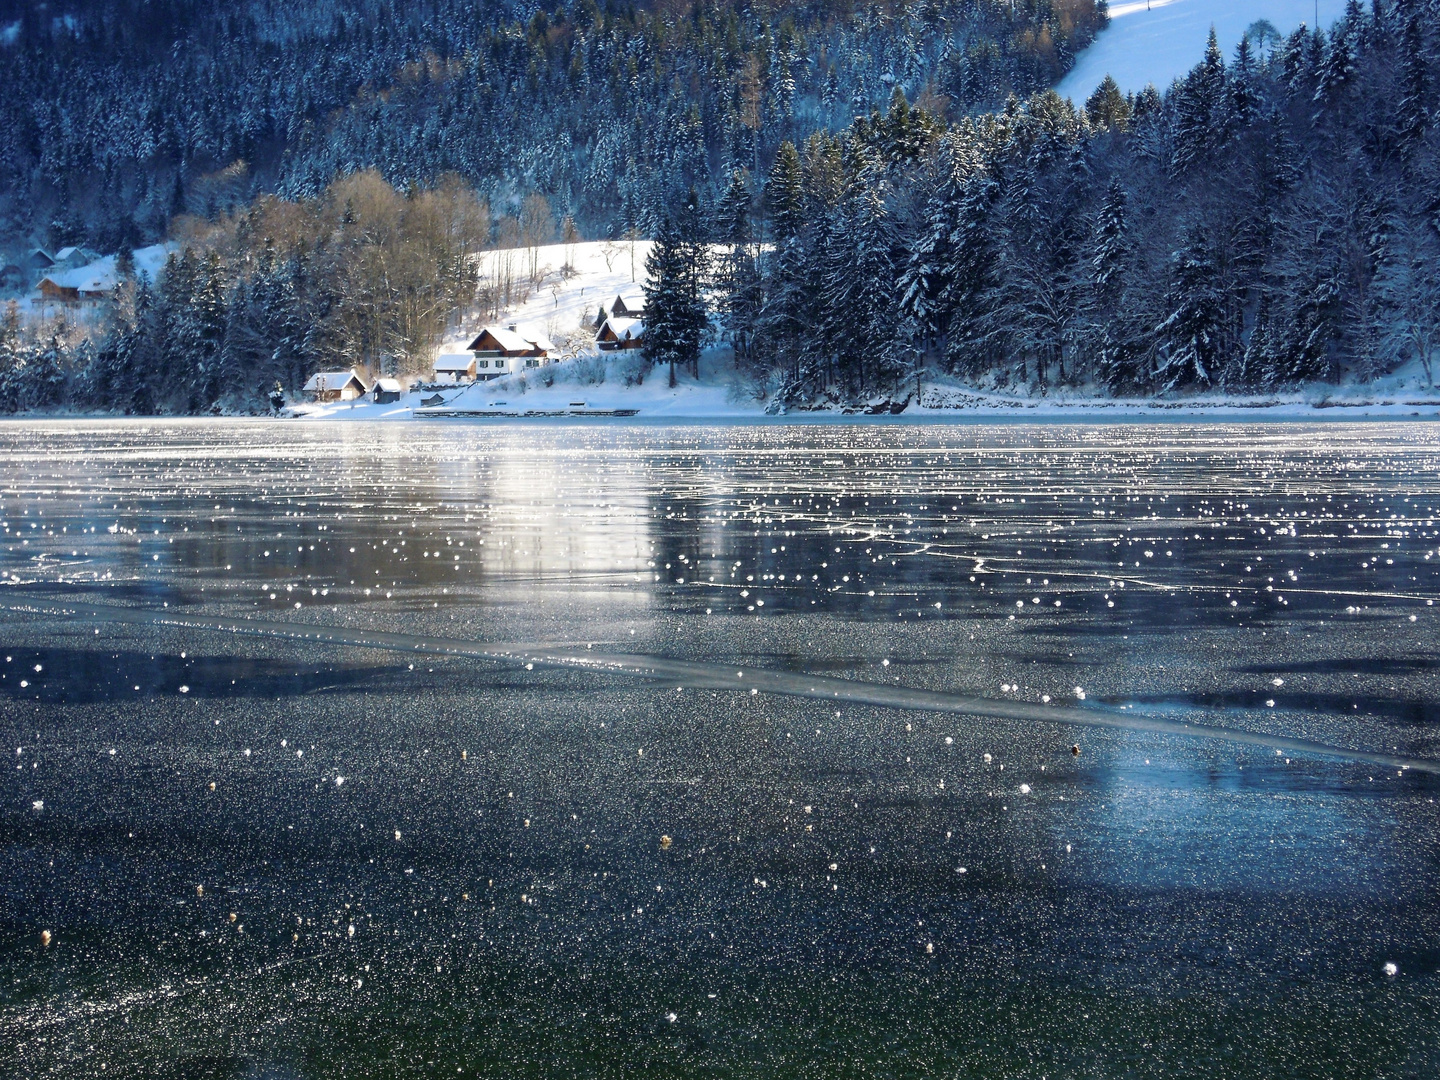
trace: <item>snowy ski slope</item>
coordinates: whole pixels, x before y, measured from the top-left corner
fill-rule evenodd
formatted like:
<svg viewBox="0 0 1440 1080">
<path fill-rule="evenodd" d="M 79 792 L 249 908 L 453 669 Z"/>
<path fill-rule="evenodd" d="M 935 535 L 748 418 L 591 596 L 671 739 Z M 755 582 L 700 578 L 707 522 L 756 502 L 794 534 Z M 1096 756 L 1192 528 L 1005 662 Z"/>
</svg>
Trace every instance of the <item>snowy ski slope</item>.
<svg viewBox="0 0 1440 1080">
<path fill-rule="evenodd" d="M 1209 30 L 1213 24 L 1228 62 L 1246 29 L 1257 20 L 1269 20 L 1280 34 L 1287 35 L 1302 23 L 1315 25 L 1317 0 L 1123 0 L 1110 6 L 1111 25 L 1078 57 L 1076 65 L 1057 87 L 1059 94 L 1081 104 L 1109 73 L 1125 92 L 1138 92 L 1151 82 L 1163 93 L 1174 78 L 1182 76 L 1203 58 Z M 1343 14 L 1345 0 L 1318 0 L 1319 25 L 1326 28 Z"/>
</svg>

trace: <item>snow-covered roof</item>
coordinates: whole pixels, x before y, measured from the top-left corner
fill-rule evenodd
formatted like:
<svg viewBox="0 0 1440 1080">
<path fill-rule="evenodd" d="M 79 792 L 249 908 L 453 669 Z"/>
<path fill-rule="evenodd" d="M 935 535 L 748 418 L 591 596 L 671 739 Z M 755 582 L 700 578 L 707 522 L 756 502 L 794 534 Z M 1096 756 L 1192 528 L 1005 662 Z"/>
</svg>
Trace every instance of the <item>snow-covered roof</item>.
<svg viewBox="0 0 1440 1080">
<path fill-rule="evenodd" d="M 359 383 L 363 387 L 364 383 L 353 370 L 345 371 L 317 372 L 308 380 L 303 389 L 308 392 L 317 392 L 327 390 L 341 390 L 353 380 Z"/>
<path fill-rule="evenodd" d="M 546 334 L 534 327 L 525 325 L 518 325 L 514 328 L 520 336 L 534 347 L 547 352 L 552 352 L 556 350 L 556 346 Z"/>
<path fill-rule="evenodd" d="M 398 380 L 391 378 L 382 378 L 377 380 L 372 389 L 386 392 L 397 393 L 404 393 L 404 388 Z"/>
<path fill-rule="evenodd" d="M 532 349 L 534 345 L 513 328 L 497 326 L 488 326 L 483 328 L 481 332 L 471 344 L 472 350 L 476 348 L 481 337 L 487 334 L 497 342 L 503 351 L 510 352 L 524 352 Z"/>
<path fill-rule="evenodd" d="M 57 261 L 63 261 L 79 253 L 81 249 L 76 246 L 67 246 L 60 249 L 55 253 L 54 258 Z"/>
<path fill-rule="evenodd" d="M 548 353 L 556 350 L 554 343 L 542 332 L 531 326 L 520 324 L 506 326 L 485 326 L 470 344 L 470 350 L 478 350 L 480 339 L 488 334 L 498 343 L 503 351 L 509 353 L 523 353 L 538 349 Z"/>
<path fill-rule="evenodd" d="M 434 364 L 434 371 L 468 371 L 475 363 L 474 356 L 467 352 L 458 354 L 443 354 L 438 356 Z"/>
<path fill-rule="evenodd" d="M 622 306 L 628 311 L 636 311 L 643 310 L 645 306 L 645 302 L 643 294 L 633 294 L 619 293 L 615 298 L 615 302 Z M 612 309 L 616 303 L 612 303 Z"/>
<path fill-rule="evenodd" d="M 61 288 L 74 288 L 84 292 L 110 292 L 119 282 L 116 256 L 107 256 L 80 267 L 48 274 L 47 279 Z M 136 276 L 156 280 L 163 268 L 172 247 L 166 244 L 157 244 L 133 251 L 132 258 Z M 63 251 L 74 251 L 78 249 L 70 248 Z"/>
<path fill-rule="evenodd" d="M 612 333 L 616 341 L 623 342 L 637 339 L 644 333 L 644 321 L 638 318 L 621 316 L 613 316 L 607 319 L 599 332 L 599 336 L 604 336 L 607 329 Z"/>
</svg>

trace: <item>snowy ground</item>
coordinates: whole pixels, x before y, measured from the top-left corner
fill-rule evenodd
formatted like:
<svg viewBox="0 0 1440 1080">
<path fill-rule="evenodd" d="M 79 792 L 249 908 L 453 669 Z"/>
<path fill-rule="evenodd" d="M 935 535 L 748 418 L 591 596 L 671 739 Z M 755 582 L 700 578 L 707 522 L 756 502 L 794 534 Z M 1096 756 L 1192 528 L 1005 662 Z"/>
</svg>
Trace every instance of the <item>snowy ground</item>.
<svg viewBox="0 0 1440 1080">
<path fill-rule="evenodd" d="M 516 417 L 573 416 L 633 409 L 638 419 L 768 419 L 764 401 L 757 397 L 753 385 L 730 370 L 720 354 L 710 354 L 702 363 L 700 381 L 683 374 L 673 390 L 663 369 L 652 370 L 641 385 L 626 385 L 624 379 L 638 359 L 632 354 L 608 354 L 603 372 L 595 358 L 578 358 L 532 373 L 440 392 L 444 404 L 425 409 L 420 402 L 432 392 L 413 392 L 394 404 L 346 403 L 302 406 L 296 413 L 311 419 L 346 420 L 429 419 L 429 423 L 504 422 Z M 795 411 L 776 418 L 779 422 L 921 422 L 1006 419 L 1029 421 L 1074 419 L 1107 420 L 1279 419 L 1344 420 L 1371 418 L 1440 419 L 1440 390 L 1426 390 L 1414 379 L 1403 375 L 1373 387 L 1318 387 L 1299 393 L 1248 396 L 1221 392 L 1164 399 L 1112 399 L 1066 390 L 1042 396 L 990 392 L 939 379 L 924 381 L 921 397 L 898 415 L 875 416 L 837 410 Z"/>
<path fill-rule="evenodd" d="M 628 297 L 642 296 L 646 259 L 652 242 L 640 240 L 541 246 L 536 252 L 536 265 L 543 278 L 526 299 L 497 318 L 478 317 L 442 343 L 439 353 L 461 352 L 483 325 L 492 322 L 504 325 L 512 323 L 529 325 L 543 332 L 565 350 L 565 342 L 589 344 L 593 337 L 592 321 L 601 303 L 609 304 L 618 293 Z M 527 277 L 530 257 L 524 248 L 507 252 L 487 251 L 478 258 L 482 282 L 496 280 L 502 262 L 508 259 L 515 278 Z M 568 260 L 573 267 L 573 276 L 561 273 Z"/>
<path fill-rule="evenodd" d="M 1266 19 L 1284 36 L 1303 23 L 1314 26 L 1316 20 L 1317 0 L 1138 0 L 1123 0 L 1110 6 L 1111 25 L 1078 58 L 1075 66 L 1056 88 L 1060 95 L 1082 103 L 1109 73 L 1124 91 L 1136 93 L 1152 82 L 1162 93 L 1175 78 L 1182 76 L 1202 60 L 1209 31 L 1213 25 L 1228 61 L 1246 29 L 1257 20 Z M 1345 0 L 1318 0 L 1319 25 L 1326 28 L 1343 14 Z"/>
</svg>

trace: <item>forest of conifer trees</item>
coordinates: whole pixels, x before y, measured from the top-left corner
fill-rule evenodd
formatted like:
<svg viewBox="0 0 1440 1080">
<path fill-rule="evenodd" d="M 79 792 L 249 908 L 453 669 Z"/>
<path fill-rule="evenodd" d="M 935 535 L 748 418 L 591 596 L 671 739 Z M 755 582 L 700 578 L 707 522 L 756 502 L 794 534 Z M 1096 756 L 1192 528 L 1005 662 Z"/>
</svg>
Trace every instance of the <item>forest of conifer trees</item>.
<svg viewBox="0 0 1440 1080">
<path fill-rule="evenodd" d="M 1424 0 L 1364 8 L 1352 0 L 1345 17 L 1325 33 L 1302 28 L 1283 41 L 1266 33 L 1247 36 L 1227 65 L 1213 36 L 1203 62 L 1166 92 L 1123 96 L 1109 79 L 1081 108 L 1046 92 L 946 126 L 896 95 L 888 114 L 861 118 L 840 134 L 815 133 L 799 147 L 782 146 L 761 186 L 738 173 L 714 213 L 716 239 L 727 245 L 719 276 L 718 320 L 743 365 L 780 372 L 779 399 L 798 404 L 897 391 L 921 369 L 939 370 L 987 387 L 1086 387 L 1107 393 L 1149 395 L 1191 390 L 1268 391 L 1345 378 L 1365 382 L 1409 364 L 1429 386 L 1440 341 L 1440 153 L 1432 120 L 1437 67 L 1436 6 Z"/>
</svg>

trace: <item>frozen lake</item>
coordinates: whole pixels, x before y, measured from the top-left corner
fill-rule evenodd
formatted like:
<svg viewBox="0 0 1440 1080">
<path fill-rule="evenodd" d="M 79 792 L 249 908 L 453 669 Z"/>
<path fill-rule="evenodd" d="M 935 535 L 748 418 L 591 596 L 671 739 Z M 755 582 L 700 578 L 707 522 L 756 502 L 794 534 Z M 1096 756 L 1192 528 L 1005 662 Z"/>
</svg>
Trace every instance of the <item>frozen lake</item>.
<svg viewBox="0 0 1440 1080">
<path fill-rule="evenodd" d="M 631 1076 L 1426 1077 L 1440 1069 L 1440 811 L 1440 646 L 1440 426 L 1396 423 L 1100 425 L 465 423 L 355 425 L 133 421 L 0 424 L 0 738 L 0 1075 L 34 1077 Z M 295 622 L 338 640 L 299 639 Z"/>
</svg>

